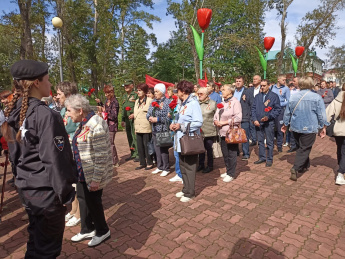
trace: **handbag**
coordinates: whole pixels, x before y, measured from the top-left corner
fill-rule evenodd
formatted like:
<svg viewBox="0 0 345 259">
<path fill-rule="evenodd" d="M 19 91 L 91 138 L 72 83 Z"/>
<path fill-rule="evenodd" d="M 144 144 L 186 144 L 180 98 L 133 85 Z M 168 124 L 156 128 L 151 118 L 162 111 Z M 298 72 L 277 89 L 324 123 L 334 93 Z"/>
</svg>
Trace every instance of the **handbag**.
<svg viewBox="0 0 345 259">
<path fill-rule="evenodd" d="M 340 115 L 336 118 L 338 119 L 334 119 L 335 115 L 334 113 L 331 117 L 330 124 L 330 125 L 326 127 L 326 135 L 330 137 L 334 137 L 334 127 L 337 120 L 339 120 L 340 116 Z"/>
<path fill-rule="evenodd" d="M 234 127 L 234 123 L 232 119 L 232 123 L 231 122 L 230 127 L 226 134 L 225 140 L 227 144 L 234 144 L 245 143 L 248 141 L 247 138 L 245 130 L 239 125 L 238 129 Z"/>
<path fill-rule="evenodd" d="M 154 143 L 153 144 L 153 139 L 152 137 L 148 143 L 147 142 L 148 148 L 148 154 L 151 156 L 155 154 Z"/>
<path fill-rule="evenodd" d="M 172 147 L 173 145 L 173 138 L 172 138 L 169 130 L 167 131 L 157 132 L 156 135 L 156 146 L 161 147 Z M 165 125 L 167 129 L 170 129 L 166 121 L 165 124 Z M 162 128 L 163 130 L 163 127 Z"/>
<path fill-rule="evenodd" d="M 204 153 L 206 152 L 203 139 L 201 136 L 201 135 L 195 133 L 195 131 L 193 136 L 190 136 L 190 123 L 188 123 L 186 131 L 186 134 L 180 138 L 181 154 L 182 155 L 194 155 Z"/>
<path fill-rule="evenodd" d="M 214 158 L 218 158 L 223 157 L 223 155 L 221 149 L 219 138 L 218 135 L 215 139 L 214 143 L 212 144 L 213 156 Z"/>
</svg>

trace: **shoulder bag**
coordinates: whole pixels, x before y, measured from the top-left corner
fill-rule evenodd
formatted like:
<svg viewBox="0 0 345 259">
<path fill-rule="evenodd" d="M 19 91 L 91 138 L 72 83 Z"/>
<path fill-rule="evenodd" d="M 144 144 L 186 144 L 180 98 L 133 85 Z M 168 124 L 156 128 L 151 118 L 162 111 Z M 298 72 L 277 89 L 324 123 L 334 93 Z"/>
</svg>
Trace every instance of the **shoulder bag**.
<svg viewBox="0 0 345 259">
<path fill-rule="evenodd" d="M 205 150 L 203 138 L 202 139 L 201 135 L 195 133 L 195 131 L 193 136 L 190 136 L 190 123 L 188 123 L 188 124 L 185 135 L 180 138 L 181 151 L 181 155 L 194 155 L 198 154 L 205 153 L 206 150 Z"/>
<path fill-rule="evenodd" d="M 226 134 L 225 140 L 227 144 L 234 144 L 245 143 L 248 141 L 247 138 L 245 130 L 242 127 L 241 129 L 240 123 L 237 129 L 236 127 L 235 129 L 233 119 L 230 124 L 230 127 Z"/>
<path fill-rule="evenodd" d="M 326 135 L 330 137 L 334 137 L 334 128 L 336 121 L 340 119 L 340 113 L 336 119 L 335 120 L 335 115 L 334 113 L 331 117 L 330 124 L 331 125 L 327 126 L 326 131 Z M 339 101 L 335 99 L 335 100 L 339 102 Z"/>
<path fill-rule="evenodd" d="M 156 146 L 161 147 L 172 147 L 173 145 L 173 139 L 171 135 L 169 130 L 169 126 L 167 122 L 165 122 L 165 125 L 167 129 L 167 131 L 157 132 L 156 135 Z M 163 125 L 162 127 L 162 131 L 164 129 Z"/>
<path fill-rule="evenodd" d="M 219 158 L 223 156 L 221 149 L 219 138 L 219 132 L 217 127 L 216 132 L 217 130 L 217 135 L 214 139 L 214 143 L 212 144 L 213 156 L 215 158 Z"/>
</svg>

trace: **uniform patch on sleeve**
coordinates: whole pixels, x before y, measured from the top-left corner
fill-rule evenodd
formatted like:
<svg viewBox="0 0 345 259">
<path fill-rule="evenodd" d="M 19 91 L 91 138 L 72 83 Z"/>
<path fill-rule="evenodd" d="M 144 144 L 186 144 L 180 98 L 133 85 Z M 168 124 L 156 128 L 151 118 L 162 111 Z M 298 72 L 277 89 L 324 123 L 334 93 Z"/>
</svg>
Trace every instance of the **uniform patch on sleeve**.
<svg viewBox="0 0 345 259">
<path fill-rule="evenodd" d="M 54 143 L 58 150 L 61 151 L 63 150 L 64 146 L 64 137 L 62 136 L 56 136 L 54 139 Z"/>
</svg>

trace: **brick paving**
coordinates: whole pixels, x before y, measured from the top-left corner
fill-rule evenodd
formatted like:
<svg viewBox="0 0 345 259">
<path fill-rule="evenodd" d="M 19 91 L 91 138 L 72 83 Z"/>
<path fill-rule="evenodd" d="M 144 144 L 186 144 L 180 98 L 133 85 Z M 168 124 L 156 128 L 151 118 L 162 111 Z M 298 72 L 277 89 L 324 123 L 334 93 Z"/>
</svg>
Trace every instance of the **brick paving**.
<svg viewBox="0 0 345 259">
<path fill-rule="evenodd" d="M 167 181 L 175 174 L 172 173 L 166 177 L 161 177 L 144 170 L 135 171 L 136 163 L 123 161 L 129 154 L 125 134 L 122 132 L 117 134 L 116 142 L 122 164 L 114 173 L 113 181 L 105 188 L 103 200 L 106 217 L 112 233 L 111 238 L 96 248 L 87 248 L 87 241 L 72 243 L 69 239 L 80 230 L 80 226 L 66 227 L 61 258 L 249 258 L 345 258 L 345 207 L 344 203 L 345 186 L 335 186 L 334 181 L 337 167 L 335 143 L 328 138 L 322 140 L 318 137 L 311 154 L 311 167 L 309 171 L 300 176 L 296 183 L 289 180 L 289 173 L 295 154 L 288 154 L 286 147 L 279 155 L 275 150 L 274 163 L 270 169 L 263 165 L 254 165 L 258 152 L 257 147 L 251 151 L 251 157 L 249 161 L 238 160 L 237 172 L 238 176 L 234 182 L 224 183 L 219 176 L 224 170 L 223 158 L 218 158 L 215 162 L 216 169 L 210 174 L 197 173 L 196 186 L 197 197 L 188 203 L 182 203 L 175 197 L 175 193 L 181 191 L 182 184 Z M 13 188 L 7 186 L 3 216 L 0 226 L 0 258 L 24 258 L 27 236 L 27 222 L 20 219 L 25 213 Z"/>
</svg>

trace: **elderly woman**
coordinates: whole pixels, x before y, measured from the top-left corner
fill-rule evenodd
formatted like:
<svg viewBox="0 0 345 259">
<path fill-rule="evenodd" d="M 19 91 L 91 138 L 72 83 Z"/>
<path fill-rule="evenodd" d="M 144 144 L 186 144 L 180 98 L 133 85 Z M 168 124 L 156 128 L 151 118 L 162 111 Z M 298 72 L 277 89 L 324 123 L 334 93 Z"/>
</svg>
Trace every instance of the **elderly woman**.
<svg viewBox="0 0 345 259">
<path fill-rule="evenodd" d="M 225 140 L 226 134 L 230 127 L 230 124 L 237 128 L 240 124 L 242 119 L 242 110 L 240 102 L 233 96 L 235 91 L 236 87 L 229 84 L 225 84 L 223 88 L 223 95 L 224 101 L 219 105 L 217 110 L 214 116 L 214 123 L 216 127 L 218 127 L 221 138 L 221 149 L 223 154 L 224 162 L 226 166 L 226 172 L 221 175 L 224 182 L 231 182 L 235 177 L 235 173 L 237 162 L 237 153 L 239 149 L 238 144 L 228 144 Z"/>
<path fill-rule="evenodd" d="M 309 154 L 316 139 L 316 134 L 321 130 L 320 134 L 321 138 L 324 138 L 326 133 L 326 128 L 329 124 L 327 120 L 324 101 L 320 95 L 309 90 L 313 88 L 313 79 L 309 77 L 303 77 L 299 79 L 298 84 L 300 88 L 299 92 L 291 96 L 289 103 L 285 109 L 282 130 L 284 133 L 289 125 L 296 142 L 297 149 L 294 164 L 290 171 L 291 173 L 290 179 L 297 182 L 297 174 L 299 173 L 305 172 L 310 166 Z"/>
<path fill-rule="evenodd" d="M 66 111 L 65 102 L 66 98 L 72 95 L 77 93 L 77 86 L 76 84 L 71 82 L 66 81 L 59 83 L 56 87 L 57 93 L 57 97 L 59 101 L 61 109 L 60 112 L 61 116 L 62 116 L 66 131 L 69 137 L 69 141 L 71 142 L 73 138 L 74 133 L 78 126 L 78 124 L 73 122 L 68 116 Z M 65 220 L 67 221 L 66 226 L 75 226 L 80 223 L 80 218 L 79 203 L 77 198 L 75 198 L 72 204 L 72 208 L 70 212 L 65 216 Z"/>
<path fill-rule="evenodd" d="M 344 185 L 345 183 L 344 175 L 345 171 L 345 84 L 343 84 L 341 91 L 337 96 L 326 109 L 327 121 L 331 121 L 333 116 L 335 121 L 334 128 L 334 135 L 337 147 L 337 160 L 339 166 L 336 181 L 335 183 L 338 185 Z"/>
<path fill-rule="evenodd" d="M 214 139 L 217 135 L 216 127 L 214 125 L 213 120 L 215 113 L 217 109 L 217 103 L 209 98 L 208 92 L 207 88 L 203 87 L 198 90 L 199 101 L 202 113 L 203 119 L 203 125 L 201 128 L 202 134 L 204 138 L 204 145 L 207 152 L 207 166 L 205 169 L 205 153 L 199 155 L 199 165 L 197 171 L 201 171 L 201 169 L 203 173 L 210 173 L 213 169 L 213 151 L 212 146 L 214 142 Z"/>
<path fill-rule="evenodd" d="M 157 146 L 157 141 L 156 134 L 159 132 L 164 132 L 169 131 L 169 127 L 170 119 L 168 115 L 170 110 L 169 105 L 171 101 L 165 97 L 166 88 L 164 84 L 159 83 L 155 85 L 154 90 L 155 99 L 154 99 L 149 108 L 146 117 L 148 121 L 152 124 L 152 136 L 154 143 L 157 161 L 157 169 L 152 172 L 152 174 L 156 174 L 161 172 L 160 176 L 166 176 L 170 173 L 169 164 L 169 147 L 163 147 Z M 159 107 L 154 107 L 155 104 Z"/>
<path fill-rule="evenodd" d="M 148 84 L 142 83 L 137 86 L 137 92 L 139 99 L 136 100 L 134 108 L 134 114 L 130 115 L 130 119 L 134 119 L 134 124 L 136 135 L 137 144 L 140 163 L 140 166 L 134 169 L 139 170 L 145 168 L 145 170 L 149 170 L 153 168 L 153 162 L 151 157 L 148 151 L 148 144 L 151 138 L 152 129 L 150 123 L 146 118 L 147 113 L 153 99 L 147 97 L 146 95 L 148 91 Z"/>
<path fill-rule="evenodd" d="M 197 167 L 198 155 L 182 155 L 181 152 L 180 138 L 186 134 L 188 124 L 190 124 L 190 131 L 195 133 L 200 134 L 200 129 L 202 125 L 203 121 L 201 109 L 199 104 L 195 97 L 192 96 L 193 91 L 194 87 L 193 83 L 186 81 L 182 81 L 177 84 L 178 96 L 181 101 L 181 104 L 179 104 L 177 118 L 175 118 L 175 123 L 170 124 L 170 129 L 175 132 L 174 136 L 175 146 L 176 151 L 179 152 L 179 156 L 180 168 L 182 176 L 183 182 L 183 188 L 181 192 L 176 193 L 176 197 L 180 198 L 180 202 L 187 202 L 191 200 L 195 195 L 195 179 L 196 171 Z"/>
<path fill-rule="evenodd" d="M 109 129 L 109 135 L 112 152 L 112 158 L 114 168 L 119 166 L 119 160 L 115 144 L 115 137 L 116 133 L 118 130 L 118 119 L 119 107 L 119 103 L 117 99 L 114 94 L 114 90 L 113 86 L 109 85 L 105 85 L 103 89 L 106 98 L 106 102 L 104 106 L 105 107 L 101 107 L 103 117 L 107 122 Z M 102 103 L 99 101 L 101 100 L 96 98 L 97 103 Z"/>
<path fill-rule="evenodd" d="M 79 201 L 81 221 L 81 232 L 71 238 L 72 241 L 77 242 L 81 241 L 87 238 L 93 238 L 87 246 L 96 246 L 106 239 L 110 237 L 110 231 L 106 223 L 102 203 L 102 198 L 103 188 L 111 181 L 113 173 L 111 145 L 109 139 L 109 132 L 107 122 L 102 118 L 94 113 L 91 108 L 88 101 L 84 96 L 79 94 L 70 96 L 66 101 L 65 105 L 67 109 L 68 116 L 76 123 L 80 123 L 73 138 L 72 145 L 74 157 L 77 164 L 78 177 L 77 190 L 77 197 Z"/>
</svg>

